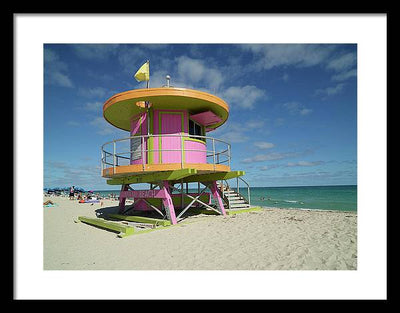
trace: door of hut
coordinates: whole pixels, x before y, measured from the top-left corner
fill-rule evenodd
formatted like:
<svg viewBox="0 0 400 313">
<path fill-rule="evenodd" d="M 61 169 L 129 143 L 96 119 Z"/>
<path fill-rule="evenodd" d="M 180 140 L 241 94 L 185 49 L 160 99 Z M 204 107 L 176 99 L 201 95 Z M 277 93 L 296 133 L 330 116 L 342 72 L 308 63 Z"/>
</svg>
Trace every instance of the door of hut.
<svg viewBox="0 0 400 313">
<path fill-rule="evenodd" d="M 180 134 L 183 132 L 182 127 L 182 114 L 162 113 L 161 116 L 161 134 L 166 136 L 162 136 L 161 143 L 162 163 L 181 163 L 182 154 L 181 150 L 182 142 Z"/>
</svg>

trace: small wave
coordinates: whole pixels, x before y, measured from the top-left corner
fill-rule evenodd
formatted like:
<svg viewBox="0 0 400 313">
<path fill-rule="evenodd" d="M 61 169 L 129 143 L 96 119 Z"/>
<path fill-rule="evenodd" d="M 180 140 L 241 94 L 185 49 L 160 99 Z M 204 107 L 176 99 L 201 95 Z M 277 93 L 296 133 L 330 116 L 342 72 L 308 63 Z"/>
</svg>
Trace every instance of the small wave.
<svg viewBox="0 0 400 313">
<path fill-rule="evenodd" d="M 261 201 L 266 201 L 264 200 L 270 201 L 276 204 L 284 202 L 285 203 L 291 203 L 306 204 L 302 201 L 298 200 L 289 200 L 275 199 L 268 197 L 266 198 L 260 198 Z"/>
<path fill-rule="evenodd" d="M 292 203 L 305 204 L 303 201 L 297 200 L 282 200 L 287 203 Z"/>
</svg>

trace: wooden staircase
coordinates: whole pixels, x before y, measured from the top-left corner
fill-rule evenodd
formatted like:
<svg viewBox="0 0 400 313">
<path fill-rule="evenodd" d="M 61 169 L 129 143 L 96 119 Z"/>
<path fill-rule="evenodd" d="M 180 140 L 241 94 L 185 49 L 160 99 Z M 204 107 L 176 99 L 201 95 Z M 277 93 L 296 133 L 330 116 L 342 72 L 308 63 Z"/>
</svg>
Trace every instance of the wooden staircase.
<svg viewBox="0 0 400 313">
<path fill-rule="evenodd" d="M 250 208 L 250 205 L 247 199 L 241 194 L 235 190 L 229 187 L 229 185 L 223 183 L 217 182 L 218 189 L 220 190 L 221 194 L 222 197 L 224 201 L 225 209 L 232 210 L 237 210 Z"/>
</svg>

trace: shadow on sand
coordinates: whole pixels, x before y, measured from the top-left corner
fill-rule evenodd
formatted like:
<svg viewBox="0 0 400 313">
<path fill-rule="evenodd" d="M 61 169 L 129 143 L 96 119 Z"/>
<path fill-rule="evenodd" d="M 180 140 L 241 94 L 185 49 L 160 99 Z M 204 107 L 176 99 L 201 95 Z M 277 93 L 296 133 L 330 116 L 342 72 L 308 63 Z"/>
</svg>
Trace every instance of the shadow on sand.
<svg viewBox="0 0 400 313">
<path fill-rule="evenodd" d="M 109 214 L 119 214 L 119 205 L 115 206 L 96 209 L 95 212 L 97 217 L 105 220 L 114 221 L 117 219 L 110 217 L 109 218 Z M 126 210 L 122 215 L 131 215 L 145 217 L 160 219 L 164 219 L 159 213 L 154 210 L 149 211 L 135 210 L 131 207 Z M 189 217 L 201 214 L 198 208 L 193 207 L 189 209 L 183 214 L 182 219 L 185 219 Z M 178 216 L 182 209 L 176 209 L 175 212 L 177 216 Z"/>
<path fill-rule="evenodd" d="M 120 214 L 119 211 L 119 207 L 118 205 L 116 206 L 109 207 L 97 209 L 95 211 L 97 217 L 100 218 L 107 220 L 115 220 L 114 218 L 110 217 L 109 218 L 109 214 Z M 133 210 L 132 208 L 128 208 L 123 214 L 124 215 L 131 215 L 145 217 L 155 218 L 162 219 L 163 217 L 157 212 L 155 210 L 151 211 Z"/>
</svg>

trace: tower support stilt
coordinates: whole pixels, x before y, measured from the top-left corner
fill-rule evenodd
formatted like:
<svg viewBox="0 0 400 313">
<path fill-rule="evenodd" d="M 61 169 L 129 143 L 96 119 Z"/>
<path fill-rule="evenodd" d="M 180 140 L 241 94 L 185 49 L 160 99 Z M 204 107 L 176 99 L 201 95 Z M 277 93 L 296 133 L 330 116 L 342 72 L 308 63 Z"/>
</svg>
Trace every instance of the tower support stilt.
<svg viewBox="0 0 400 313">
<path fill-rule="evenodd" d="M 213 181 L 209 186 L 215 202 L 216 202 L 218 211 L 224 216 L 226 216 L 226 214 L 225 209 L 223 204 L 222 199 L 217 186 L 216 181 Z"/>
<path fill-rule="evenodd" d="M 170 190 L 168 181 L 163 181 L 162 188 L 160 189 L 165 191 L 164 196 L 162 199 L 163 204 L 168 218 L 173 225 L 178 223 L 177 222 L 177 221 L 173 203 L 170 193 L 171 192 Z"/>
<path fill-rule="evenodd" d="M 205 187 L 201 193 L 196 197 L 194 197 L 182 190 L 182 183 L 180 190 L 176 188 L 168 180 L 164 180 L 157 183 L 160 189 L 140 190 L 133 190 L 128 184 L 124 184 L 121 186 L 121 190 L 119 198 L 119 214 L 126 212 L 125 203 L 127 198 L 134 198 L 135 204 L 144 201 L 148 203 L 150 207 L 163 214 L 160 210 L 149 203 L 146 199 L 152 198 L 156 198 L 160 199 L 165 210 L 165 215 L 172 225 L 177 224 L 178 220 L 177 216 L 176 216 L 174 204 L 172 198 L 172 191 L 176 190 L 180 192 L 182 196 L 188 197 L 192 200 L 187 207 L 185 207 L 179 216 L 179 217 L 195 203 L 216 211 L 226 217 L 226 213 L 221 195 L 216 181 L 209 181 L 201 182 Z M 200 197 L 204 192 L 206 188 L 210 189 L 213 198 L 216 205 L 216 208 L 215 208 L 200 200 Z"/>
<path fill-rule="evenodd" d="M 121 186 L 121 190 L 119 198 L 119 213 L 122 214 L 124 212 L 125 208 L 126 197 L 124 193 L 126 191 L 129 189 L 129 184 L 124 184 Z"/>
</svg>

